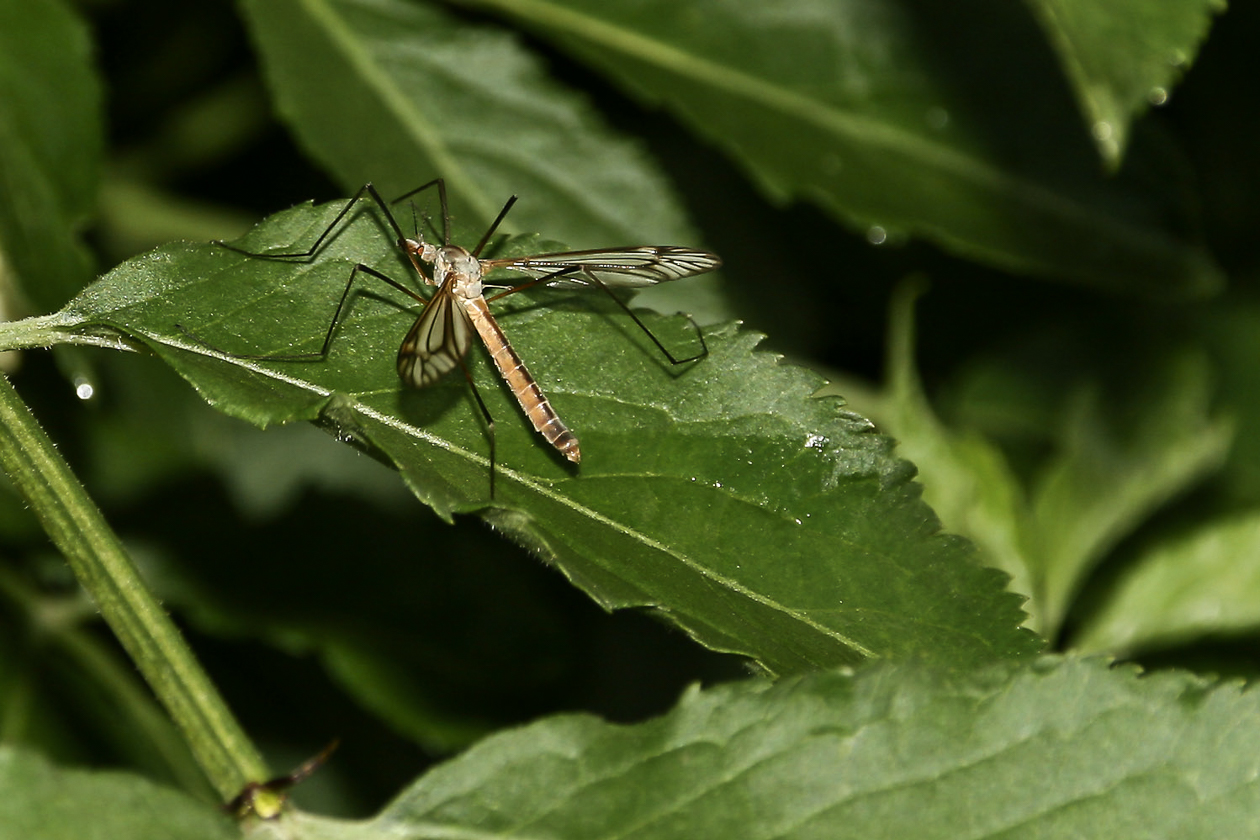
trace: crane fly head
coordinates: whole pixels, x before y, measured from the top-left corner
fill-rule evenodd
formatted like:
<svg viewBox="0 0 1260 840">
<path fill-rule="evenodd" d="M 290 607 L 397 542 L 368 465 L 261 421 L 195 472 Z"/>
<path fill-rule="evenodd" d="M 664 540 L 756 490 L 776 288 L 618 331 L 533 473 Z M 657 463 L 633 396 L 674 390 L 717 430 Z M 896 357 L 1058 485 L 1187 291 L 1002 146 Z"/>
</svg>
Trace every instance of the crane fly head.
<svg viewBox="0 0 1260 840">
<path fill-rule="evenodd" d="M 400 244 L 403 249 L 413 260 L 417 258 L 427 264 L 436 266 L 436 262 L 439 248 L 427 242 L 421 236 L 414 239 L 410 238 L 402 240 Z"/>
</svg>

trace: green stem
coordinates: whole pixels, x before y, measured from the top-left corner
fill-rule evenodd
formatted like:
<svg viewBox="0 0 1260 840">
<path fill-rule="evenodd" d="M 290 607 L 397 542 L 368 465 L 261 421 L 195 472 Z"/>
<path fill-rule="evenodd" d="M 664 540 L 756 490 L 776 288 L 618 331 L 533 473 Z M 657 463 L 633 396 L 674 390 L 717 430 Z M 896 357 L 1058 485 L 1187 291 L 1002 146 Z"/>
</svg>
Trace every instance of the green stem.
<svg viewBox="0 0 1260 840">
<path fill-rule="evenodd" d="M 249 782 L 268 778 L 268 769 L 172 622 L 146 587 L 119 540 L 6 377 L 0 376 L 0 462 L 71 566 L 79 582 L 93 598 L 100 612 L 185 737 L 196 759 L 218 792 L 226 799 L 235 795 Z"/>
</svg>

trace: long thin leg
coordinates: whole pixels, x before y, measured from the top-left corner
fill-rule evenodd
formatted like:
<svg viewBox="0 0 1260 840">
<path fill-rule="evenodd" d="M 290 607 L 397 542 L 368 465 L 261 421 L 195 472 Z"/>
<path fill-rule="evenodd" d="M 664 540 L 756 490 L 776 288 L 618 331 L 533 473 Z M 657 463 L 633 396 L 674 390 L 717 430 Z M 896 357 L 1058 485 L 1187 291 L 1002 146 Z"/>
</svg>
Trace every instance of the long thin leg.
<svg viewBox="0 0 1260 840">
<path fill-rule="evenodd" d="M 489 442 L 490 458 L 490 499 L 495 499 L 495 478 L 497 467 L 495 422 L 484 401 L 471 375 L 470 371 L 464 358 L 460 356 L 459 363 L 487 425 L 487 434 Z"/>
<path fill-rule="evenodd" d="M 672 365 L 679 365 L 699 360 L 707 356 L 709 352 L 703 331 L 690 315 L 686 316 L 695 329 L 701 345 L 701 352 L 686 358 L 676 358 L 629 307 L 588 268 L 582 268 L 581 271 L 593 285 L 604 291 L 632 320 L 652 341 Z M 487 302 L 492 302 L 498 299 L 578 271 L 578 267 L 569 267 L 506 289 L 487 298 Z"/>
<path fill-rule="evenodd" d="M 336 228 L 365 193 L 373 200 L 382 211 L 395 234 L 399 246 L 406 238 L 388 206 L 370 181 L 362 186 L 346 204 L 334 219 L 307 250 L 298 252 L 280 254 L 251 252 L 220 240 L 214 240 L 213 242 L 229 250 L 253 257 L 266 259 L 311 258 L 320 248 L 332 232 Z"/>
<path fill-rule="evenodd" d="M 251 252 L 216 239 L 215 244 L 238 253 L 254 258 L 269 259 L 306 259 L 315 255 L 330 235 L 347 216 L 359 200 L 366 195 L 379 207 L 397 238 L 397 245 L 405 251 L 404 243 L 406 238 L 389 207 L 372 183 L 364 184 L 339 212 L 335 218 L 305 251 L 278 254 Z M 411 289 L 376 270 L 363 264 L 357 264 L 350 274 L 319 351 L 299 354 L 250 354 L 226 353 L 234 358 L 285 361 L 317 360 L 326 357 L 334 334 L 346 307 L 355 279 L 361 271 L 382 281 L 423 304 L 427 301 Z M 181 325 L 175 324 L 176 328 L 200 344 L 225 353 Z M 409 196 L 437 182 L 442 191 L 441 179 L 413 191 Z M 428 282 L 422 270 L 417 266 L 424 280 Z"/>
<path fill-rule="evenodd" d="M 253 814 L 266 819 L 278 816 L 285 799 L 285 792 L 303 781 L 324 765 L 339 744 L 339 739 L 335 739 L 318 754 L 304 762 L 287 775 L 271 779 L 265 782 L 251 782 L 245 785 L 239 794 L 223 806 L 222 810 L 240 819 Z M 263 795 L 270 794 L 270 798 Z"/>
<path fill-rule="evenodd" d="M 674 356 L 634 313 L 627 304 L 618 297 L 588 268 L 582 271 L 592 283 L 604 291 L 643 331 L 665 356 L 672 365 L 678 365 L 696 361 L 707 356 L 709 352 L 703 331 L 690 315 L 685 315 L 693 325 L 701 345 L 701 351 L 693 356 L 679 359 Z"/>
<path fill-rule="evenodd" d="M 295 354 L 249 354 L 229 352 L 206 341 L 178 323 L 175 327 L 199 344 L 238 359 L 285 361 L 306 361 L 319 360 L 326 357 L 338 325 L 345 311 L 355 279 L 362 272 L 384 282 L 397 290 L 406 294 L 423 305 L 427 304 L 426 299 L 414 291 L 384 274 L 366 265 L 358 264 L 352 269 L 328 328 L 320 349 L 314 352 Z"/>
<path fill-rule="evenodd" d="M 512 195 L 505 203 L 498 215 L 483 235 L 481 239 L 474 250 L 470 252 L 473 257 L 479 257 L 482 250 L 488 242 L 504 219 L 509 211 L 517 200 L 517 195 Z"/>
<path fill-rule="evenodd" d="M 318 360 L 326 357 L 340 321 L 347 309 L 354 282 L 360 272 L 366 273 L 427 306 L 429 301 L 414 291 L 375 269 L 360 263 L 352 269 L 319 350 L 311 353 L 293 354 L 255 354 L 225 353 L 235 358 L 286 361 Z M 355 205 L 365 194 L 373 200 L 384 214 L 397 239 L 397 245 L 407 253 L 407 239 L 393 214 L 371 182 L 363 185 L 341 210 L 329 225 L 305 251 L 278 254 L 252 252 L 221 241 L 215 241 L 218 245 L 249 257 L 268 259 L 306 259 L 314 256 Z M 497 463 L 497 439 L 494 419 L 478 389 L 462 356 L 459 363 L 486 424 L 490 453 L 490 499 L 495 498 Z M 443 242 L 449 246 L 450 232 L 450 217 L 444 179 L 437 178 L 395 199 L 391 204 L 395 204 L 436 185 L 438 189 L 442 214 Z M 507 202 L 476 248 L 479 254 L 516 200 L 514 195 Z M 199 344 L 224 352 L 180 325 L 175 327 Z M 413 259 L 413 263 L 425 282 L 434 285 L 420 265 Z"/>
<path fill-rule="evenodd" d="M 337 327 L 346 308 L 347 303 L 354 280 L 360 271 L 386 283 L 397 290 L 404 293 L 423 305 L 427 304 L 426 299 L 412 290 L 382 273 L 366 265 L 358 264 L 352 271 L 329 326 L 320 349 L 314 356 L 315 359 L 326 357 L 334 336 Z"/>
</svg>

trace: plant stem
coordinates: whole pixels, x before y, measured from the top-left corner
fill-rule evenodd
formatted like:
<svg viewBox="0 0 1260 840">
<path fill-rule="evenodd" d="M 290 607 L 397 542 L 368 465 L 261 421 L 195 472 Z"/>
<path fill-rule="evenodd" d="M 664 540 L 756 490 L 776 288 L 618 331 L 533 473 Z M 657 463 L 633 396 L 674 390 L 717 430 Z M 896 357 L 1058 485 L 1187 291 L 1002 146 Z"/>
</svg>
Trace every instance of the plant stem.
<svg viewBox="0 0 1260 840">
<path fill-rule="evenodd" d="M 80 584 L 87 590 L 118 639 L 183 734 L 203 770 L 223 799 L 231 798 L 249 782 L 268 778 L 268 769 L 172 622 L 146 587 L 115 534 L 5 376 L 0 376 L 0 462 L 71 566 Z"/>
</svg>

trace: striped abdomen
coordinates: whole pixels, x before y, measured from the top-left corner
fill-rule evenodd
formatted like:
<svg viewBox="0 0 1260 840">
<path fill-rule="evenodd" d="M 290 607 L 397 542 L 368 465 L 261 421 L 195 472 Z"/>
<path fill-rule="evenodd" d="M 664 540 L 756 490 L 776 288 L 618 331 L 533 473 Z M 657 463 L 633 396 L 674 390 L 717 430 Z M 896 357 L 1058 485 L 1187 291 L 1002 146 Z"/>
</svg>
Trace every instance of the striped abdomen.
<svg viewBox="0 0 1260 840">
<path fill-rule="evenodd" d="M 493 361 L 534 428 L 571 462 L 578 463 L 581 456 L 577 438 L 563 423 L 491 315 L 483 297 L 462 301 L 471 321 L 482 339 Z"/>
</svg>

